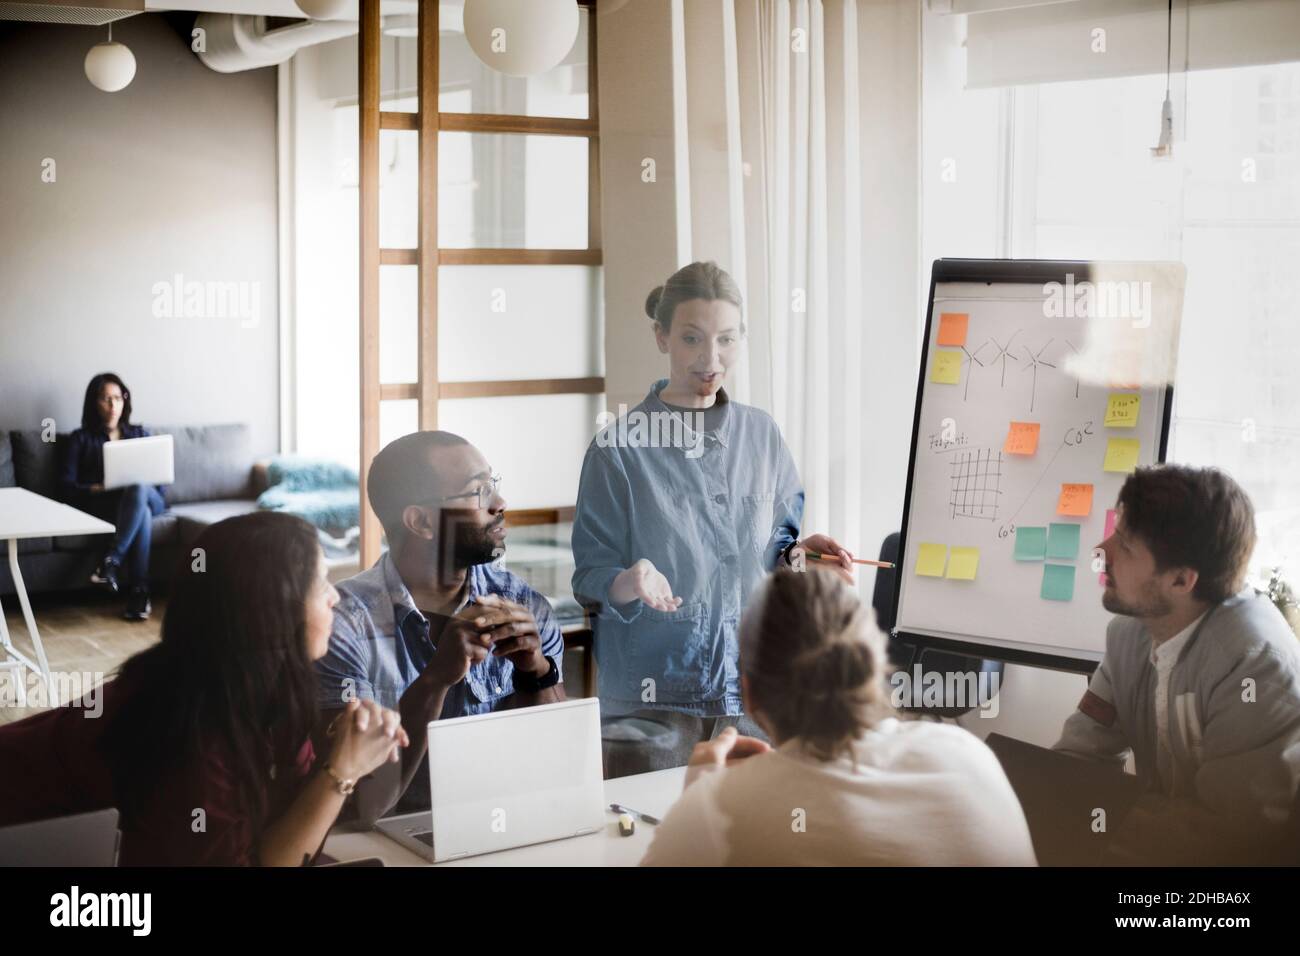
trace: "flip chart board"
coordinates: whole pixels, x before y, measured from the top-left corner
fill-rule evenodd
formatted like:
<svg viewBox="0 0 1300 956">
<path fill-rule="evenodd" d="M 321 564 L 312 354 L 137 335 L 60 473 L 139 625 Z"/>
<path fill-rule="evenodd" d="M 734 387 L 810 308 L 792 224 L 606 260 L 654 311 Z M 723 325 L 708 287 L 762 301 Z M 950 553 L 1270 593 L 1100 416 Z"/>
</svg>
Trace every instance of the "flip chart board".
<svg viewBox="0 0 1300 956">
<path fill-rule="evenodd" d="M 989 657 L 1080 668 L 1100 659 L 1110 615 L 1104 608 L 1099 544 L 1106 536 L 1119 489 L 1132 469 L 1165 460 L 1184 281 L 1184 267 L 1175 263 L 1098 263 L 1022 260 L 939 260 L 934 264 L 915 411 L 896 583 L 897 633 L 914 640 Z"/>
</svg>

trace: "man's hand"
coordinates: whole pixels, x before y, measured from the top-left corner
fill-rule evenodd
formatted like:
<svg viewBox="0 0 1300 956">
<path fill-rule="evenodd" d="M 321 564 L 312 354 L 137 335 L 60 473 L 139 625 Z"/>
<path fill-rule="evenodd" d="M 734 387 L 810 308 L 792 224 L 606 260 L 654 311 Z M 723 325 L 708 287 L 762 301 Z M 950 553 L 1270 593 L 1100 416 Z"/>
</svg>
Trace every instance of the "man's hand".
<svg viewBox="0 0 1300 956">
<path fill-rule="evenodd" d="M 689 760 L 685 786 L 689 786 L 706 768 L 729 766 L 734 763 L 752 756 L 772 750 L 769 744 L 757 738 L 740 735 L 734 726 L 728 726 L 714 738 L 696 744 Z"/>
<path fill-rule="evenodd" d="M 440 638 L 432 660 L 425 668 L 421 676 L 436 686 L 444 688 L 453 686 L 465 678 L 471 666 L 486 659 L 491 650 L 492 642 L 473 622 L 481 615 L 481 609 L 472 605 L 465 608 L 448 623 Z"/>
<path fill-rule="evenodd" d="M 535 619 L 528 608 L 498 595 L 487 595 L 477 599 L 478 613 L 473 623 L 491 643 L 493 655 L 506 657 L 518 671 L 541 676 L 549 670 L 549 660 L 542 654 L 540 637 Z"/>
</svg>

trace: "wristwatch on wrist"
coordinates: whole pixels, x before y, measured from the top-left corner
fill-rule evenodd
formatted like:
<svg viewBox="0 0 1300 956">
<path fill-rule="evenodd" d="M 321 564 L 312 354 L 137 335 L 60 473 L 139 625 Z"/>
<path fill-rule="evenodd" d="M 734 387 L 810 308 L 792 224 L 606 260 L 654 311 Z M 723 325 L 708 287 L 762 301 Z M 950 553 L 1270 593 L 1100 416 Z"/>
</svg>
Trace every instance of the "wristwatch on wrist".
<svg viewBox="0 0 1300 956">
<path fill-rule="evenodd" d="M 559 683 L 560 676 L 558 668 L 554 660 L 548 657 L 549 668 L 544 676 L 537 677 L 532 674 L 515 669 L 513 675 L 515 689 L 529 693 L 533 693 L 554 686 Z"/>
<path fill-rule="evenodd" d="M 326 763 L 323 768 L 332 780 L 336 791 L 341 795 L 346 796 L 352 794 L 355 789 L 356 783 L 356 779 L 345 778 L 336 773 L 330 765 Z"/>
</svg>

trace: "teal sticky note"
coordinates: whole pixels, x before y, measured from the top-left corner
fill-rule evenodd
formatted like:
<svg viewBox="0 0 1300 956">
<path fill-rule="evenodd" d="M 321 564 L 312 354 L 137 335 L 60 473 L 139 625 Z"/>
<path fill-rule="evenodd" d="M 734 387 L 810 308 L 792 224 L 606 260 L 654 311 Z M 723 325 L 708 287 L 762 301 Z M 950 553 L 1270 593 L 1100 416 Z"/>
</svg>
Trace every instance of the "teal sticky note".
<svg viewBox="0 0 1300 956">
<path fill-rule="evenodd" d="M 1015 529 L 1014 559 L 1018 561 L 1040 561 L 1044 559 L 1047 546 L 1047 528 L 1039 526 L 1021 527 Z"/>
<path fill-rule="evenodd" d="M 1061 559 L 1074 560 L 1078 556 L 1080 541 L 1080 525 L 1067 523 L 1051 523 L 1049 529 L 1046 548 L 1046 558 L 1051 559 Z"/>
<path fill-rule="evenodd" d="M 1049 600 L 1070 601 L 1073 597 L 1076 568 L 1070 565 L 1049 564 L 1044 564 L 1044 572 L 1040 594 L 1041 598 Z"/>
</svg>

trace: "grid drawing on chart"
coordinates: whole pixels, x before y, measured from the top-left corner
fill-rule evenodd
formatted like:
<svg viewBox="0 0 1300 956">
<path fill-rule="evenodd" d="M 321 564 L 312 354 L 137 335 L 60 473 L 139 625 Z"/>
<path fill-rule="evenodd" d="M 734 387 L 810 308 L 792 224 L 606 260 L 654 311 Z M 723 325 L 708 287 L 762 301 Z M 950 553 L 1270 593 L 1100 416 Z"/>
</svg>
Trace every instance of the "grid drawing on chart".
<svg viewBox="0 0 1300 956">
<path fill-rule="evenodd" d="M 950 518 L 965 517 L 996 521 L 998 512 L 1002 458 L 1002 452 L 989 449 L 962 450 L 953 455 L 950 478 Z"/>
</svg>

